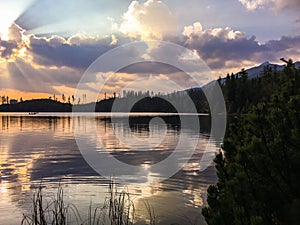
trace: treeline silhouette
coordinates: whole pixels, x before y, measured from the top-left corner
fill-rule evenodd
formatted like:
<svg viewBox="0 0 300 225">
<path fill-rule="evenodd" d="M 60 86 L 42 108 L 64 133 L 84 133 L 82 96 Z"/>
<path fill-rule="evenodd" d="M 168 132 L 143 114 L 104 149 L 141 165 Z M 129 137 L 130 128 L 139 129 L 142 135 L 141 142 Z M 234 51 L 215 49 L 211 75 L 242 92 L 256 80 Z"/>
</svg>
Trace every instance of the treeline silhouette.
<svg viewBox="0 0 300 225">
<path fill-rule="evenodd" d="M 196 89 L 193 89 L 166 94 L 159 93 L 150 97 L 149 91 L 143 92 L 139 92 L 129 91 L 124 97 L 118 98 L 113 98 L 101 100 L 101 101 L 96 103 L 96 112 L 112 112 L 110 111 L 119 112 L 164 112 L 168 113 L 185 112 L 209 112 L 208 104 L 205 96 L 202 90 L 200 88 Z"/>
<path fill-rule="evenodd" d="M 62 103 L 54 100 L 48 99 L 38 99 L 34 100 L 30 100 L 24 101 L 14 104 L 4 104 L 0 105 L 0 111 L 3 112 L 72 112 L 72 105 L 68 103 Z"/>
<path fill-rule="evenodd" d="M 79 112 L 112 112 L 110 111 L 119 112 L 167 112 L 171 113 L 182 112 L 188 113 L 189 112 L 202 112 L 206 113 L 210 111 L 208 105 L 204 92 L 199 88 L 196 89 L 193 89 L 166 94 L 161 93 L 153 94 L 148 91 L 142 92 L 128 91 L 123 93 L 123 97 L 116 97 L 116 94 L 109 98 L 104 99 L 94 103 L 84 104 L 79 104 L 80 102 L 72 104 L 68 100 L 68 103 L 60 102 L 58 100 L 48 99 L 27 100 L 13 104 L 9 104 L 7 103 L 0 105 L 0 111 L 3 112 L 72 112 L 72 110 Z M 73 102 L 75 101 L 73 96 Z"/>
<path fill-rule="evenodd" d="M 229 112 L 236 114 L 229 118 L 229 125 L 223 145 L 215 160 L 218 178 L 218 183 L 209 187 L 207 200 L 208 206 L 202 211 L 208 225 L 235 225 L 239 224 L 254 225 L 267 225 L 271 224 L 282 225 L 288 224 L 293 225 L 299 224 L 300 218 L 300 111 L 300 70 L 294 66 L 293 62 L 289 60 L 284 70 L 280 72 L 266 67 L 263 72 L 262 76 L 256 79 L 248 80 L 245 71 L 241 72 L 240 76 L 228 76 L 222 87 Z"/>
</svg>

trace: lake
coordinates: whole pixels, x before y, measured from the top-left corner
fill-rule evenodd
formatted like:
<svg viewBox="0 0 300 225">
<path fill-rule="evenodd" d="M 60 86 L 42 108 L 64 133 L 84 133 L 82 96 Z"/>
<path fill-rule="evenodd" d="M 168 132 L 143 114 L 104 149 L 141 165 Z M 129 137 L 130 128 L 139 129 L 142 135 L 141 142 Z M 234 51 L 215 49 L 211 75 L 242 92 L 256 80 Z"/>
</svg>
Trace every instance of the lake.
<svg viewBox="0 0 300 225">
<path fill-rule="evenodd" d="M 129 193 L 134 203 L 136 212 L 135 221 L 139 224 L 145 224 L 149 216 L 144 204 L 145 200 L 153 207 L 160 224 L 206 224 L 201 214 L 201 209 L 206 203 L 206 190 L 209 185 L 216 183 L 217 179 L 213 164 L 203 171 L 199 171 L 201 158 L 207 146 L 210 130 L 210 117 L 206 115 L 184 115 L 184 117 L 197 117 L 200 122 L 200 130 L 192 124 L 182 126 L 178 116 L 171 114 L 130 114 L 129 120 L 126 114 L 119 114 L 112 119 L 110 114 L 92 114 L 94 115 L 61 113 L 53 114 L 41 113 L 34 115 L 15 113 L 9 114 L 0 114 L 0 225 L 17 225 L 21 223 L 23 213 L 29 213 L 31 208 L 32 196 L 38 186 L 42 185 L 45 196 L 53 196 L 56 192 L 59 185 L 63 187 L 65 202 L 75 204 L 82 216 L 86 216 L 90 203 L 94 206 L 101 205 L 107 196 L 109 180 L 96 172 L 91 166 L 89 160 L 85 156 L 84 149 L 79 149 L 78 140 L 74 138 L 75 128 L 79 128 L 85 131 L 81 138 L 81 142 L 92 143 L 95 138 L 101 139 L 101 147 L 95 144 L 98 154 L 105 154 L 112 158 L 137 169 L 129 172 L 124 170 L 120 171 L 116 168 L 112 176 L 116 176 L 116 181 L 121 180 L 118 189 L 125 188 Z M 161 172 L 151 170 L 151 166 L 168 158 L 175 149 L 183 156 L 178 160 L 183 162 L 182 168 L 166 180 Z M 189 159 L 184 154 L 189 147 L 188 143 L 198 141 Z M 213 155 L 219 148 L 219 143 L 216 141 L 208 147 Z M 96 130 L 97 135 L 85 135 Z M 180 140 L 187 144 L 179 145 Z M 156 116 L 161 119 L 153 120 Z"/>
</svg>

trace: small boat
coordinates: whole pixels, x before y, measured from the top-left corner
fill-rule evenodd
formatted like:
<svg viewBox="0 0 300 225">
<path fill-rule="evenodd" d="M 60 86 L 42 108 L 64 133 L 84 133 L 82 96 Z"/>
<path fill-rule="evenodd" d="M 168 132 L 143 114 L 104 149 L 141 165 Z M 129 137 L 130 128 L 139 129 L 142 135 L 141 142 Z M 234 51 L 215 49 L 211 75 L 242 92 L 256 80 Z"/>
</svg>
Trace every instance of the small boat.
<svg viewBox="0 0 300 225">
<path fill-rule="evenodd" d="M 37 115 L 39 113 L 37 112 L 29 112 L 28 115 Z"/>
</svg>

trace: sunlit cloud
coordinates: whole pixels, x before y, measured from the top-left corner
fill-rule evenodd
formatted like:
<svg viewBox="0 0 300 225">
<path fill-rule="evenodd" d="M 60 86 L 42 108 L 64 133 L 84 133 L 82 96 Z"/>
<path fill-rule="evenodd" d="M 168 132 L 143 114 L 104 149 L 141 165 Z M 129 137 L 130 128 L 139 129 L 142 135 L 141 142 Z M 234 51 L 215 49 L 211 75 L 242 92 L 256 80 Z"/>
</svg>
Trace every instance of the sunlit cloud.
<svg viewBox="0 0 300 225">
<path fill-rule="evenodd" d="M 198 67 L 194 59 L 203 60 L 218 77 L 233 72 L 238 72 L 241 68 L 256 65 L 268 60 L 277 63 L 281 57 L 299 60 L 300 50 L 300 38 L 299 34 L 280 36 L 263 42 L 257 40 L 253 33 L 246 32 L 244 28 L 207 24 L 203 22 L 188 23 L 183 25 L 182 20 L 176 18 L 178 12 L 174 11 L 175 1 L 161 1 L 157 0 L 135 1 L 114 0 L 122 5 L 117 14 L 112 3 L 102 1 L 98 2 L 80 0 L 74 4 L 65 0 L 59 5 L 50 0 L 38 1 L 31 5 L 32 1 L 18 1 L 14 0 L 0 5 L 1 11 L 0 17 L 1 21 L 0 30 L 1 34 L 0 47 L 0 92 L 18 90 L 18 94 L 31 93 L 39 93 L 43 96 L 63 93 L 71 95 L 74 91 L 83 73 L 98 57 L 123 44 L 135 41 L 142 41 L 143 47 L 139 49 L 129 49 L 123 54 L 107 62 L 108 65 L 130 58 L 136 61 L 147 59 L 157 61 L 170 61 L 174 65 L 187 68 L 189 73 L 195 73 Z M 151 86 L 156 90 L 162 88 L 163 80 L 173 81 L 185 88 L 194 86 L 193 82 L 182 72 L 173 66 L 152 62 L 146 62 L 128 66 L 113 74 L 103 90 L 111 94 L 131 84 L 136 80 L 143 79 L 138 85 L 132 85 L 136 89 L 146 89 Z M 283 10 L 300 10 L 299 1 L 259 0 L 235 0 L 236 6 L 241 7 L 240 3 L 253 12 L 242 11 L 248 15 L 261 12 L 254 9 L 271 10 L 281 14 Z M 172 42 L 191 50 L 188 55 L 173 48 L 167 48 L 149 43 L 152 39 Z M 93 77 L 86 83 L 87 93 L 97 90 L 97 77 Z M 98 72 L 107 76 L 111 71 L 100 67 Z M 216 10 L 217 6 L 212 3 L 210 10 Z M 196 1 L 191 1 L 188 6 L 197 5 Z M 190 11 L 184 7 L 180 10 Z M 294 18 L 292 22 L 297 25 Z"/>
<path fill-rule="evenodd" d="M 278 0 L 239 0 L 247 9 L 252 10 L 253 10 L 261 8 L 270 8 L 276 11 L 287 9 L 298 10 L 300 9 L 300 1 L 298 0 L 290 0 L 286 1 Z"/>
<path fill-rule="evenodd" d="M 129 7 L 127 12 L 122 16 L 122 22 L 119 28 L 121 32 L 130 37 L 139 39 L 144 40 L 162 39 L 164 35 L 177 31 L 177 22 L 175 17 L 163 2 L 156 0 L 149 0 L 144 3 L 140 3 L 137 1 L 132 1 Z"/>
<path fill-rule="evenodd" d="M 146 91 L 157 93 L 170 93 L 176 91 L 183 90 L 192 87 L 199 86 L 195 82 L 190 76 L 183 72 L 175 72 L 171 74 L 147 73 L 135 73 L 127 74 L 129 73 L 116 72 L 118 73 L 104 73 L 107 79 L 104 85 L 100 91 L 99 87 L 103 85 L 102 78 L 98 79 L 94 82 L 86 83 L 86 89 L 83 91 L 91 94 L 87 96 L 95 96 L 95 93 L 101 97 L 99 98 L 104 98 L 105 93 L 110 96 L 114 93 L 122 95 L 123 90 L 131 91 L 132 90 L 145 92 Z M 103 74 L 98 74 L 99 78 Z"/>
<path fill-rule="evenodd" d="M 1 40 L 0 38 L 0 62 L 11 61 L 13 61 L 17 56 L 21 54 L 24 56 L 26 55 L 26 37 L 24 34 L 24 30 L 16 24 L 12 23 L 7 29 L 7 33 L 6 40 Z"/>
</svg>

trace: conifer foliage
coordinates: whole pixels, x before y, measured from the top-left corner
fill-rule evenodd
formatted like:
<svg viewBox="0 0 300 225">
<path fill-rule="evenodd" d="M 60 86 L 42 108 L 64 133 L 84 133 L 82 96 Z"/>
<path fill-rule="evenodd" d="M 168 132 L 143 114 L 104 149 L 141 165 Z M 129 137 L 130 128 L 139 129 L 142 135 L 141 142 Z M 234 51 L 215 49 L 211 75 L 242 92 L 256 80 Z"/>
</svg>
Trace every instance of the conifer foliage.
<svg viewBox="0 0 300 225">
<path fill-rule="evenodd" d="M 221 150 L 215 160 L 218 178 L 218 183 L 209 187 L 208 192 L 208 207 L 204 208 L 202 212 L 209 225 L 237 225 L 300 224 L 300 93 L 300 72 L 290 60 L 283 72 L 272 71 L 266 68 L 262 77 L 252 80 L 243 80 L 239 78 L 228 76 L 223 87 L 230 113 L 240 112 L 230 119 L 228 130 Z M 245 88 L 242 93 L 246 99 L 240 102 L 241 96 L 241 85 Z M 234 95 L 228 85 L 235 88 Z"/>
</svg>

